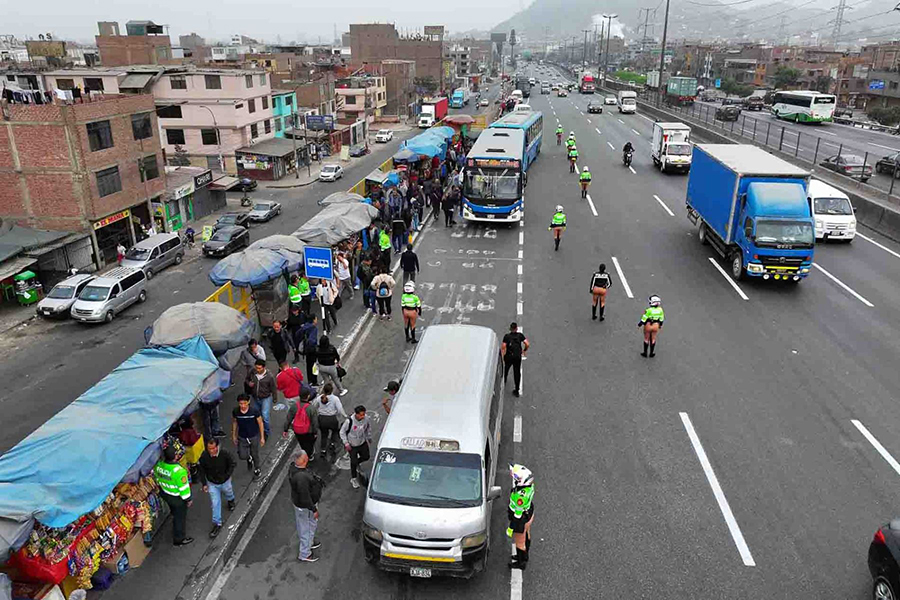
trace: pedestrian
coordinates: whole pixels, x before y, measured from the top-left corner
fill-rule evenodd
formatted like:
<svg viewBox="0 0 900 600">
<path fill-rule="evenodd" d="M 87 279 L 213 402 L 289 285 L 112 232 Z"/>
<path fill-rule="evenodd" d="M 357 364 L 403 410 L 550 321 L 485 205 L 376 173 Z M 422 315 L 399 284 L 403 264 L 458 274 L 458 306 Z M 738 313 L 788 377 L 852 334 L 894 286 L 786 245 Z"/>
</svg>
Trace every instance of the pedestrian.
<svg viewBox="0 0 900 600">
<path fill-rule="evenodd" d="M 451 227 L 454 223 L 453 217 L 455 205 L 452 188 L 446 191 L 441 201 L 441 208 L 443 211 L 445 218 L 445 227 Z"/>
<path fill-rule="evenodd" d="M 529 343 L 527 339 L 518 329 L 517 323 L 514 322 L 510 324 L 509 332 L 503 336 L 501 347 L 501 353 L 504 363 L 504 383 L 505 385 L 510 368 L 513 369 L 515 387 L 514 388 L 513 395 L 517 397 L 520 395 L 521 373 L 521 364 L 526 355 L 529 348 Z"/>
<path fill-rule="evenodd" d="M 250 397 L 246 394 L 242 394 L 237 397 L 238 405 L 233 411 L 232 430 L 232 441 L 238 449 L 238 455 L 241 460 L 247 460 L 248 469 L 253 472 L 254 478 L 258 477 L 260 473 L 259 447 L 264 447 L 266 439 L 262 416 L 258 408 L 250 406 Z"/>
<path fill-rule="evenodd" d="M 333 394 L 334 388 L 331 382 L 324 384 L 319 394 L 313 403 L 316 409 L 318 416 L 320 457 L 326 458 L 328 452 L 333 451 L 336 455 L 340 442 L 340 437 L 339 433 L 340 425 L 348 418 L 339 397 Z"/>
<path fill-rule="evenodd" d="M 124 245 L 119 241 L 116 248 L 117 256 L 117 264 L 121 264 L 121 263 L 125 256 L 127 250 Z"/>
<path fill-rule="evenodd" d="M 255 364 L 257 360 L 266 360 L 266 353 L 255 338 L 251 338 L 248 343 L 248 345 L 241 354 L 240 364 L 244 366 L 246 370 L 245 376 L 249 376 L 254 370 Z"/>
<path fill-rule="evenodd" d="M 286 327 L 289 333 L 289 337 L 294 354 L 293 359 L 293 364 L 299 362 L 299 358 L 301 343 L 301 331 L 302 327 L 307 321 L 307 317 L 301 312 L 299 303 L 295 304 L 291 303 L 288 316 L 286 323 Z"/>
<path fill-rule="evenodd" d="M 303 373 L 299 368 L 290 366 L 285 359 L 279 366 L 279 372 L 276 378 L 276 385 L 279 392 L 281 392 L 285 402 L 289 406 L 299 398 L 301 390 L 310 388 L 304 381 Z"/>
<path fill-rule="evenodd" d="M 317 386 L 316 364 L 318 340 L 318 317 L 315 315 L 311 315 L 309 321 L 302 326 L 300 332 L 300 342 L 305 358 L 307 379 L 310 385 Z"/>
<path fill-rule="evenodd" d="M 398 210 L 393 214 L 391 226 L 393 247 L 394 252 L 399 254 L 407 240 L 407 233 L 406 224 L 403 218 L 402 211 Z"/>
<path fill-rule="evenodd" d="M 405 329 L 406 341 L 415 344 L 419 343 L 416 337 L 416 327 L 417 319 L 421 314 L 421 301 L 415 292 L 415 282 L 409 281 L 403 286 L 403 293 L 401 297 L 401 311 L 403 318 Z"/>
<path fill-rule="evenodd" d="M 170 444 L 163 449 L 163 458 L 154 466 L 154 476 L 161 489 L 163 498 L 169 507 L 173 517 L 173 545 L 182 546 L 192 543 L 194 539 L 186 536 L 186 525 L 187 509 L 192 505 L 190 484 L 187 471 L 177 462 L 175 448 Z"/>
<path fill-rule="evenodd" d="M 598 266 L 598 271 L 593 274 L 591 280 L 590 289 L 592 296 L 592 321 L 598 318 L 597 312 L 599 304 L 599 320 L 602 321 L 605 319 L 604 315 L 606 298 L 608 290 L 611 286 L 611 279 L 609 275 L 606 271 L 606 265 L 602 263 Z"/>
<path fill-rule="evenodd" d="M 508 536 L 512 538 L 515 551 L 515 556 L 510 560 L 509 567 L 524 570 L 528 563 L 531 540 L 531 528 L 533 521 L 535 509 L 533 501 L 534 495 L 534 477 L 531 471 L 522 465 L 509 465 L 512 481 L 512 487 L 508 507 L 508 515 L 509 525 L 507 531 Z"/>
<path fill-rule="evenodd" d="M 300 273 L 297 284 L 301 297 L 301 311 L 308 316 L 311 312 L 311 307 L 312 293 L 309 281 L 305 273 Z"/>
<path fill-rule="evenodd" d="M 277 401 L 278 395 L 277 384 L 274 376 L 267 370 L 265 361 L 261 359 L 257 359 L 255 366 L 255 371 L 250 373 L 249 376 L 251 386 L 254 390 L 253 394 L 257 401 L 257 406 L 263 419 L 265 435 L 269 438 L 270 432 L 270 418 L 272 406 Z"/>
<path fill-rule="evenodd" d="M 330 333 L 337 324 L 337 315 L 334 306 L 334 302 L 337 295 L 337 290 L 332 280 L 323 279 L 319 280 L 317 288 L 317 297 L 324 310 L 324 329 L 326 333 Z"/>
<path fill-rule="evenodd" d="M 383 320 L 391 320 L 391 306 L 392 292 L 395 282 L 392 276 L 386 272 L 384 272 L 379 269 L 370 286 L 374 291 L 378 309 L 379 318 Z"/>
<path fill-rule="evenodd" d="M 199 459 L 198 464 L 199 473 L 203 491 L 209 494 L 211 503 L 212 521 L 212 528 L 209 534 L 209 538 L 215 538 L 220 532 L 223 524 L 222 513 L 222 501 L 221 497 L 224 493 L 229 511 L 233 511 L 236 505 L 236 501 L 231 478 L 236 466 L 236 460 L 230 451 L 221 448 L 217 439 L 212 438 L 206 441 L 206 449 Z"/>
<path fill-rule="evenodd" d="M 354 292 L 351 277 L 351 272 L 348 257 L 342 252 L 337 254 L 336 263 L 336 269 L 339 282 L 338 287 L 338 296 L 342 295 L 345 289 L 349 291 L 349 295 L 351 300 L 354 298 Z"/>
<path fill-rule="evenodd" d="M 390 253 L 391 249 L 391 239 L 386 226 L 384 226 L 381 230 L 379 234 L 379 247 L 382 253 L 382 255 L 387 254 L 388 259 L 387 260 L 389 264 Z"/>
<path fill-rule="evenodd" d="M 413 249 L 413 245 L 408 243 L 406 249 L 401 256 L 400 261 L 401 268 L 403 272 L 403 283 L 410 281 L 416 282 L 416 274 L 420 269 L 418 258 Z"/>
<path fill-rule="evenodd" d="M 377 314 L 375 298 L 375 294 L 371 287 L 371 283 L 375 276 L 372 267 L 372 262 L 370 256 L 363 256 L 362 260 L 357 269 L 356 274 L 362 290 L 363 298 L 364 308 L 371 310 L 372 314 Z"/>
<path fill-rule="evenodd" d="M 298 561 L 312 563 L 318 561 L 318 556 L 312 552 L 322 546 L 315 538 L 319 515 L 317 505 L 321 497 L 323 485 L 322 480 L 308 470 L 309 456 L 304 450 L 300 450 L 289 470 L 289 482 L 291 493 L 291 500 L 294 508 L 295 524 L 299 540 Z"/>
<path fill-rule="evenodd" d="M 360 290 L 360 282 L 359 278 L 355 276 L 356 271 L 361 263 L 363 252 L 363 244 L 361 240 L 357 240 L 350 255 L 350 270 L 353 275 L 354 273 L 354 290 Z"/>
<path fill-rule="evenodd" d="M 287 439 L 289 429 L 293 431 L 298 444 L 309 456 L 310 461 L 314 460 L 314 450 L 318 429 L 318 415 L 315 407 L 311 403 L 311 395 L 308 389 L 300 390 L 300 397 L 291 405 L 284 423 L 283 437 Z"/>
<path fill-rule="evenodd" d="M 442 197 L 440 186 L 434 180 L 428 180 L 429 190 L 428 194 L 433 212 L 434 220 L 438 221 L 439 217 Z"/>
<path fill-rule="evenodd" d="M 291 338 L 287 330 L 283 327 L 281 322 L 277 320 L 272 323 L 272 329 L 269 333 L 269 340 L 273 355 L 277 363 L 280 364 L 285 361 L 293 345 Z"/>
<path fill-rule="evenodd" d="M 291 277 L 290 282 L 288 286 L 288 293 L 290 301 L 292 306 L 297 305 L 299 306 L 302 300 L 302 297 L 299 286 L 299 278 L 296 274 Z"/>
<path fill-rule="evenodd" d="M 386 386 L 385 390 L 388 394 L 382 401 L 382 405 L 386 413 L 390 414 L 393 404 L 393 400 L 400 388 L 399 382 L 391 380 Z"/>
<path fill-rule="evenodd" d="M 343 387 L 340 380 L 338 369 L 341 359 L 337 349 L 331 344 L 327 335 L 324 335 L 320 338 L 317 350 L 317 361 L 319 372 L 325 379 L 331 381 L 340 396 L 344 396 L 349 390 Z"/>
<path fill-rule="evenodd" d="M 370 457 L 369 444 L 372 440 L 371 421 L 367 415 L 365 406 L 359 405 L 354 408 L 354 414 L 345 420 L 341 427 L 340 436 L 350 457 L 351 477 L 350 483 L 353 488 L 359 488 L 361 484 L 365 487 L 368 483 L 368 479 L 359 469 L 360 463 L 368 461 Z"/>
<path fill-rule="evenodd" d="M 664 323 L 665 315 L 661 303 L 660 297 L 656 295 L 649 296 L 649 305 L 643 314 L 638 324 L 638 328 L 643 328 L 644 339 L 642 357 L 655 357 L 655 351 L 658 335 Z"/>
</svg>

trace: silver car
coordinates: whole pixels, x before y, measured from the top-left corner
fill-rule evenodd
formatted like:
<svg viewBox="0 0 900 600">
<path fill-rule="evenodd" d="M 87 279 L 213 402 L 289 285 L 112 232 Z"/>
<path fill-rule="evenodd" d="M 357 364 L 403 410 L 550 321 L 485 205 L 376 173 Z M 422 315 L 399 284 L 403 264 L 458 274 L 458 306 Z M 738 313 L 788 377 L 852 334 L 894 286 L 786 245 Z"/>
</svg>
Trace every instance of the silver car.
<svg viewBox="0 0 900 600">
<path fill-rule="evenodd" d="M 340 165 L 332 164 L 327 164 L 322 167 L 319 177 L 319 181 L 327 181 L 331 182 L 335 181 L 343 176 L 343 170 Z"/>
<path fill-rule="evenodd" d="M 255 222 L 266 222 L 278 215 L 280 215 L 282 207 L 280 203 L 272 201 L 257 201 L 253 206 L 252 210 L 248 214 L 249 220 Z"/>
<path fill-rule="evenodd" d="M 70 309 L 83 289 L 96 276 L 89 274 L 75 274 L 56 284 L 50 292 L 36 305 L 36 312 L 38 316 L 47 317 L 58 317 L 67 318 L 70 314 Z"/>
<path fill-rule="evenodd" d="M 142 269 L 125 267 L 117 267 L 94 279 L 85 286 L 72 306 L 70 313 L 73 318 L 81 322 L 111 322 L 117 314 L 135 302 L 143 302 L 147 299 L 146 286 L 147 277 Z"/>
<path fill-rule="evenodd" d="M 138 268 L 143 270 L 149 280 L 159 271 L 172 264 L 181 264 L 184 254 L 184 248 L 180 236 L 175 233 L 161 233 L 147 238 L 138 243 L 127 251 L 119 266 L 125 267 Z"/>
</svg>

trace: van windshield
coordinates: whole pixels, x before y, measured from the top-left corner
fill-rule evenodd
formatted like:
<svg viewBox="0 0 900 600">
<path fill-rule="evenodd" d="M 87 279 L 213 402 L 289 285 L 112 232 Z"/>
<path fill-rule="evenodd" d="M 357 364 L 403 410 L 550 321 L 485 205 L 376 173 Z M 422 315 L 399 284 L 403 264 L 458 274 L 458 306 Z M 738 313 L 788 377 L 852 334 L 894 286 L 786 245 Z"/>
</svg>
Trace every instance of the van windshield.
<svg viewBox="0 0 900 600">
<path fill-rule="evenodd" d="M 148 248 L 133 247 L 126 252 L 125 258 L 130 260 L 141 261 L 147 260 L 150 256 L 152 249 Z"/>
<path fill-rule="evenodd" d="M 692 147 L 688 144 L 669 144 L 667 151 L 667 155 L 673 155 L 684 156 L 691 155 L 692 151 Z"/>
<path fill-rule="evenodd" d="M 837 198 L 815 198 L 814 205 L 816 214 L 839 215 L 853 215 L 851 203 L 845 198 Z"/>
<path fill-rule="evenodd" d="M 383 448 L 379 451 L 369 492 L 373 499 L 405 505 L 454 508 L 480 506 L 482 502 L 482 475 L 481 460 L 478 455 L 443 452 Z"/>
<path fill-rule="evenodd" d="M 80 300 L 93 301 L 102 301 L 106 299 L 110 292 L 110 288 L 97 286 L 91 286 L 89 285 L 83 289 L 79 297 Z"/>
</svg>

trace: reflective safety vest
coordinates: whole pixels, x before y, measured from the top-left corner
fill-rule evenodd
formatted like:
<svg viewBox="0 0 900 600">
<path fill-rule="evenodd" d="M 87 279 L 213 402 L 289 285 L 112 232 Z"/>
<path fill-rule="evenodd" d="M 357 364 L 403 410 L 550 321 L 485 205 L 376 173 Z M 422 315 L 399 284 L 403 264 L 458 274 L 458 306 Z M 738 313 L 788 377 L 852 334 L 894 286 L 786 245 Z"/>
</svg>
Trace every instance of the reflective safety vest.
<svg viewBox="0 0 900 600">
<path fill-rule="evenodd" d="M 299 290 L 301 297 L 305 296 L 309 296 L 311 292 L 309 281 L 305 277 L 301 277 L 298 282 Z"/>
<path fill-rule="evenodd" d="M 534 485 L 523 488 L 511 490 L 509 505 L 509 510 L 514 514 L 515 518 L 521 518 L 525 512 L 531 509 L 534 495 Z"/>
<path fill-rule="evenodd" d="M 567 139 L 566 142 L 567 147 L 570 147 L 576 145 L 576 141 L 575 138 L 571 138 L 571 137 Z"/>
<path fill-rule="evenodd" d="M 290 300 L 290 302 L 296 304 L 301 302 L 302 296 L 299 287 L 293 285 L 289 285 L 288 289 Z"/>
<path fill-rule="evenodd" d="M 381 250 L 387 250 L 391 248 L 391 242 L 390 237 L 385 230 L 381 230 L 379 237 L 379 246 Z"/>
<path fill-rule="evenodd" d="M 421 307 L 421 303 L 420 299 L 416 294 L 412 293 L 403 293 L 401 297 L 401 308 L 411 308 L 415 309 Z"/>
<path fill-rule="evenodd" d="M 591 173 L 589 172 L 582 172 L 579 177 L 580 181 L 585 182 L 591 182 Z"/>
<path fill-rule="evenodd" d="M 179 464 L 173 464 L 160 461 L 154 466 L 154 475 L 162 491 L 169 495 L 179 497 L 185 500 L 189 500 L 191 496 L 190 484 L 187 471 Z"/>
<path fill-rule="evenodd" d="M 576 158 L 578 157 L 578 153 L 577 149 L 573 148 L 571 148 L 568 153 L 568 157 L 571 159 Z"/>
<path fill-rule="evenodd" d="M 644 314 L 642 315 L 641 322 L 643 324 L 647 322 L 654 322 L 663 323 L 665 316 L 662 307 L 653 307 L 651 306 L 646 309 Z"/>
<path fill-rule="evenodd" d="M 556 130 L 556 134 L 559 135 L 563 134 L 564 133 L 564 129 L 562 127 L 558 127 Z"/>
<path fill-rule="evenodd" d="M 551 223 L 552 226 L 566 226 L 566 217 L 565 213 L 558 212 L 553 215 Z"/>
</svg>

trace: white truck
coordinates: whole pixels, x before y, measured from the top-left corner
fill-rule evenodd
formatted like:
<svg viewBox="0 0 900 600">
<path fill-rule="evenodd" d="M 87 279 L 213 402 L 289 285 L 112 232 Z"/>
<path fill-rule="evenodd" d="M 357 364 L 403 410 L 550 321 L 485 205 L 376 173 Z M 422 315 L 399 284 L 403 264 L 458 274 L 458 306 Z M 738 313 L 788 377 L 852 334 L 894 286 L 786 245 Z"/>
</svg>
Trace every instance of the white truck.
<svg viewBox="0 0 900 600">
<path fill-rule="evenodd" d="M 636 103 L 637 93 L 634 91 L 629 91 L 623 90 L 618 92 L 618 109 L 620 113 L 627 113 L 632 114 L 636 112 Z"/>
<path fill-rule="evenodd" d="M 654 122 L 653 127 L 653 133 L 651 149 L 651 154 L 654 164 L 664 173 L 670 171 L 688 172 L 691 166 L 692 158 L 692 145 L 690 139 L 691 127 L 679 122 Z"/>
</svg>

